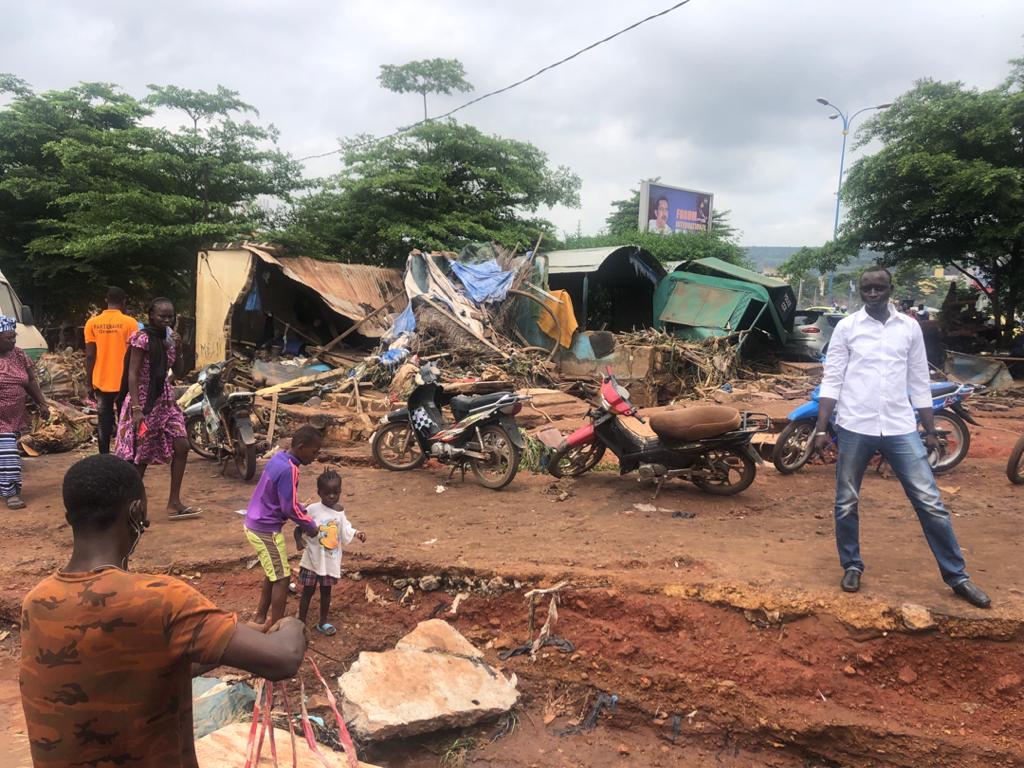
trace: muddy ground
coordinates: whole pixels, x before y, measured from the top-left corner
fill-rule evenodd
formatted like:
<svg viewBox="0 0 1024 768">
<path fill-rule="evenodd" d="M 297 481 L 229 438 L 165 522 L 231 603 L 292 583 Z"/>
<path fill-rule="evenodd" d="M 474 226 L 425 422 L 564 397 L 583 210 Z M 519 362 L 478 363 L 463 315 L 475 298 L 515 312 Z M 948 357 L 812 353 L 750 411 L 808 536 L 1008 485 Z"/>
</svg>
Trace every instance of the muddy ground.
<svg viewBox="0 0 1024 768">
<path fill-rule="evenodd" d="M 870 475 L 863 486 L 862 537 L 867 570 L 861 594 L 841 594 L 831 523 L 832 467 L 814 466 L 787 478 L 765 464 L 752 488 L 734 499 L 713 498 L 688 485 L 669 486 L 653 503 L 651 486 L 601 471 L 575 481 L 523 474 L 505 492 L 490 492 L 433 466 L 407 474 L 390 474 L 353 460 L 343 461 L 348 517 L 369 536 L 344 554 L 350 577 L 336 589 L 332 618 L 340 634 L 312 641 L 325 675 L 337 676 L 364 650 L 385 650 L 421 619 L 441 615 L 484 649 L 495 664 L 516 673 L 524 697 L 513 718 L 462 733 L 446 733 L 379 746 L 368 755 L 384 766 L 789 766 L 1024 766 L 1021 736 L 1024 719 L 1024 582 L 1020 552 L 1023 491 L 1002 474 L 1020 414 L 983 418 L 967 462 L 940 481 L 973 576 L 993 597 L 994 609 L 982 612 L 959 600 L 942 584 L 914 516 L 895 479 Z M 190 462 L 185 497 L 207 510 L 203 520 L 170 522 L 159 515 L 167 474 L 155 469 L 147 479 L 154 521 L 133 562 L 135 570 L 180 572 L 218 603 L 249 616 L 259 581 L 235 511 L 244 506 L 252 489 L 199 459 Z M 72 453 L 26 461 L 25 511 L 0 514 L 0 621 L 10 635 L 0 642 L 0 766 L 29 765 L 17 695 L 17 607 L 27 588 L 65 561 L 71 539 L 58 498 L 63 471 L 78 457 Z M 534 662 L 523 655 L 499 662 L 497 653 L 528 640 L 525 590 L 566 580 L 574 586 L 563 594 L 556 633 L 575 645 L 574 653 L 545 649 Z M 589 732 L 558 735 L 590 710 L 600 691 L 618 695 L 620 705 Z M 416 593 L 411 604 L 399 604 L 395 579 L 442 575 L 450 589 Z M 900 618 L 904 603 L 924 605 L 935 618 L 935 629 L 909 633 Z M 312 498 L 316 468 L 303 475 L 302 493 Z M 453 617 L 448 611 L 458 591 L 469 592 Z M 387 603 L 367 602 L 367 586 Z"/>
</svg>

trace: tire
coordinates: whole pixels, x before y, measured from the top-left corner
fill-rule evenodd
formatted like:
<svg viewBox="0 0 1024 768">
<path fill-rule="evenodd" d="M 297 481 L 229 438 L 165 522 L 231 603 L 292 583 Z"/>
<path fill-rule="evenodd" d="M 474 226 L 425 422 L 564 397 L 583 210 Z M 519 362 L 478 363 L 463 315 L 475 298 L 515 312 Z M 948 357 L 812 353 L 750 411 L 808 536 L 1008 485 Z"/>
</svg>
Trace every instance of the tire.
<svg viewBox="0 0 1024 768">
<path fill-rule="evenodd" d="M 971 437 L 968 426 L 960 416 L 950 411 L 940 410 L 934 414 L 934 421 L 937 430 L 947 433 L 944 437 L 947 442 L 947 446 L 941 457 L 933 467 L 934 474 L 942 474 L 949 471 L 958 465 L 966 457 L 970 447 Z"/>
<path fill-rule="evenodd" d="M 470 459 L 471 469 L 478 482 L 485 487 L 495 490 L 505 487 L 513 480 L 518 470 L 520 458 L 520 451 L 512 442 L 508 434 L 502 427 L 493 424 L 480 428 L 480 436 L 483 444 L 480 449 L 491 454 L 491 460 Z"/>
<path fill-rule="evenodd" d="M 1024 484 L 1024 435 L 1022 435 L 1016 443 L 1009 457 L 1006 470 L 1008 478 L 1012 483 L 1019 485 Z"/>
<path fill-rule="evenodd" d="M 812 439 L 815 426 L 815 422 L 808 419 L 801 419 L 788 424 L 779 435 L 773 448 L 772 455 L 773 464 L 781 474 L 791 474 L 802 468 L 811 456 L 805 454 L 807 442 Z"/>
<path fill-rule="evenodd" d="M 596 441 L 572 447 L 568 446 L 555 452 L 550 459 L 548 466 L 550 474 L 558 478 L 569 477 L 577 477 L 589 471 L 600 462 L 606 452 L 606 447 L 603 442 Z"/>
<path fill-rule="evenodd" d="M 257 466 L 256 455 L 256 447 L 254 443 L 250 444 L 246 444 L 242 439 L 239 429 L 236 425 L 233 429 L 232 438 L 234 446 L 234 463 L 240 477 L 246 482 L 250 482 L 255 475 Z"/>
<path fill-rule="evenodd" d="M 756 477 L 756 464 L 745 452 L 728 449 L 715 449 L 708 452 L 695 462 L 694 469 L 699 468 L 701 464 L 708 465 L 717 473 L 721 473 L 717 479 L 695 478 L 692 481 L 698 488 L 713 495 L 728 496 L 738 494 L 750 486 Z M 735 475 L 735 481 L 731 480 Z"/>
<path fill-rule="evenodd" d="M 190 417 L 186 421 L 186 435 L 191 449 L 200 456 L 207 459 L 216 460 L 218 456 L 216 449 L 211 447 L 209 434 L 204 419 L 202 415 L 195 415 Z"/>
<path fill-rule="evenodd" d="M 427 458 L 415 436 L 408 421 L 391 422 L 378 429 L 371 438 L 371 449 L 374 460 L 383 467 L 392 471 L 407 471 L 420 467 Z"/>
</svg>

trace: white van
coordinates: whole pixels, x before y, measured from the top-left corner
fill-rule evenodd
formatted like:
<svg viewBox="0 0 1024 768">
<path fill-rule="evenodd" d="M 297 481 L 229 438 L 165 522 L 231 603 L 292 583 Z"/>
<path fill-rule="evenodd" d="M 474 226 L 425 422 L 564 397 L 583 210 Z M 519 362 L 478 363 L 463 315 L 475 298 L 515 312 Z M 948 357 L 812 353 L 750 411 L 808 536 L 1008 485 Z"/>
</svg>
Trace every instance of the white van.
<svg viewBox="0 0 1024 768">
<path fill-rule="evenodd" d="M 31 360 L 36 360 L 41 355 L 48 351 L 47 343 L 39 330 L 35 327 L 33 315 L 29 307 L 22 304 L 6 277 L 0 271 L 0 315 L 17 318 L 17 346 L 25 352 Z"/>
</svg>

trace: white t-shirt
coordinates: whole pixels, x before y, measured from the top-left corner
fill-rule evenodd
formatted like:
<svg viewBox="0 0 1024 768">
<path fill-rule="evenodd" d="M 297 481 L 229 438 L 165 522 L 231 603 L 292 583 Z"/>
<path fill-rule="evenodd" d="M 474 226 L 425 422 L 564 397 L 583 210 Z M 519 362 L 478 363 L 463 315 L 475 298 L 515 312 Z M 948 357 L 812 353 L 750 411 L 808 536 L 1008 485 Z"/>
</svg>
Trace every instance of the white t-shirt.
<svg viewBox="0 0 1024 768">
<path fill-rule="evenodd" d="M 346 545 L 352 542 L 357 532 L 347 519 L 344 510 L 336 510 L 318 502 L 306 507 L 306 513 L 318 524 L 319 532 L 315 537 L 304 535 L 305 546 L 300 566 L 321 576 L 340 578 L 341 574 L 342 545 Z"/>
</svg>

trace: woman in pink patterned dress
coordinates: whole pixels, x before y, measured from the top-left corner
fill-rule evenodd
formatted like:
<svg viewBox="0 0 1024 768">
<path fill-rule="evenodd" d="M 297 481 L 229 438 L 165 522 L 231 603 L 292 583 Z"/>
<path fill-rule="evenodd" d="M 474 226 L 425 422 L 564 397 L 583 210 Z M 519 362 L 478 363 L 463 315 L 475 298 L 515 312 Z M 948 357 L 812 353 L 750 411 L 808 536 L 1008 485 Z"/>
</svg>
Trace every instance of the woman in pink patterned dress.
<svg viewBox="0 0 1024 768">
<path fill-rule="evenodd" d="M 0 495 L 10 510 L 23 509 L 26 505 L 20 496 L 22 480 L 22 466 L 17 442 L 18 436 L 26 420 L 26 394 L 37 403 L 40 415 L 44 418 L 49 418 L 49 411 L 33 371 L 32 365 L 23 351 L 16 346 L 16 318 L 0 315 Z"/>
<path fill-rule="evenodd" d="M 171 480 L 167 512 L 170 519 L 177 520 L 198 517 L 201 512 L 180 502 L 180 492 L 189 450 L 183 413 L 176 402 L 167 376 L 178 355 L 178 336 L 171 331 L 175 321 L 174 307 L 170 299 L 158 298 L 150 306 L 148 324 L 131 337 L 122 391 L 125 398 L 120 417 L 115 450 L 117 456 L 134 464 L 142 476 L 150 464 L 171 464 Z"/>
</svg>

